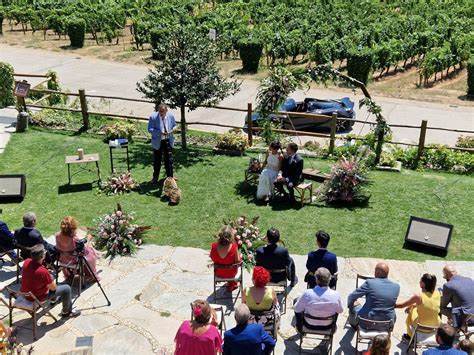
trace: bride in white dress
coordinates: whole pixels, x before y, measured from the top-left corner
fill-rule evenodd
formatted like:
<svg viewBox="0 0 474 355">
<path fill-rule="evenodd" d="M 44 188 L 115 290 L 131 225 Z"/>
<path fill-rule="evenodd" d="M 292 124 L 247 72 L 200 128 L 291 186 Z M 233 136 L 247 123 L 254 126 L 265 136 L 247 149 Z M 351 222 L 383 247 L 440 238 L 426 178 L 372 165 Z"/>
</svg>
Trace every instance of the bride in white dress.
<svg viewBox="0 0 474 355">
<path fill-rule="evenodd" d="M 278 176 L 284 158 L 281 152 L 281 146 L 279 142 L 275 141 L 270 144 L 266 157 L 264 164 L 264 168 L 260 175 L 259 180 L 257 192 L 257 200 L 264 200 L 268 201 L 269 199 L 273 198 L 274 192 L 274 183 Z"/>
</svg>

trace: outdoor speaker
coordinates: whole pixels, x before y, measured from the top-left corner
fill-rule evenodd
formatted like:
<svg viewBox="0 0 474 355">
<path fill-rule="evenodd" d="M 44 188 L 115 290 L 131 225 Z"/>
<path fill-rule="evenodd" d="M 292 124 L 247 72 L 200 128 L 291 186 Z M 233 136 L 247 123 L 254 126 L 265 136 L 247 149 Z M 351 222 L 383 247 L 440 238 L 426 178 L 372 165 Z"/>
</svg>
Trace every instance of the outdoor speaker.
<svg viewBox="0 0 474 355">
<path fill-rule="evenodd" d="M 442 250 L 447 252 L 451 237 L 453 228 L 453 225 L 411 216 L 408 227 L 405 239 L 405 242 L 422 245 L 428 247 Z"/>
<path fill-rule="evenodd" d="M 26 191 L 26 180 L 25 175 L 0 175 L 0 202 L 18 201 L 22 201 L 25 195 Z"/>
</svg>

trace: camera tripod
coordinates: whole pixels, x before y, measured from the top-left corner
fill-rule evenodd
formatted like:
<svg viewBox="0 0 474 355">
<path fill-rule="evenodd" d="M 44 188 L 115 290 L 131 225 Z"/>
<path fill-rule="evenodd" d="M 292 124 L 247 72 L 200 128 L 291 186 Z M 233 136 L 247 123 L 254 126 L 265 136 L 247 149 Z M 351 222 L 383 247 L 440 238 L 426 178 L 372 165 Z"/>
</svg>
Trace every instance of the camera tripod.
<svg viewBox="0 0 474 355">
<path fill-rule="evenodd" d="M 85 273 L 86 270 L 91 274 L 106 300 L 109 307 L 111 303 L 104 290 L 101 284 L 88 262 L 85 258 L 84 252 L 77 252 L 76 250 L 77 262 L 74 268 L 69 267 L 64 265 L 64 267 L 70 270 L 74 270 L 74 275 L 73 280 L 71 284 L 71 288 L 73 288 L 76 277 L 79 279 L 78 290 L 79 297 L 82 289 L 84 287 Z"/>
</svg>

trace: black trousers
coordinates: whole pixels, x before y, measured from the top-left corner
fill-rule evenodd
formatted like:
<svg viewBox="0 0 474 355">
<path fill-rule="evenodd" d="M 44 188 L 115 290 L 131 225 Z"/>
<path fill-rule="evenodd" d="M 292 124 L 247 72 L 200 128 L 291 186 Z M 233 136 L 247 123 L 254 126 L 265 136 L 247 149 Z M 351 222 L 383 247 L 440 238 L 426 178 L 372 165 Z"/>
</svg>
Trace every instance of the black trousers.
<svg viewBox="0 0 474 355">
<path fill-rule="evenodd" d="M 154 149 L 154 167 L 153 178 L 157 180 L 159 179 L 160 172 L 162 160 L 162 157 L 164 157 L 164 163 L 167 177 L 173 177 L 173 160 L 172 149 L 169 140 L 162 140 L 159 150 Z"/>
<path fill-rule="evenodd" d="M 276 188 L 281 194 L 286 195 L 287 195 L 286 191 L 284 189 L 285 184 L 286 186 L 287 187 L 290 199 L 294 199 L 294 188 L 287 185 L 289 184 L 285 182 L 278 182 L 278 181 L 274 183 L 274 184 Z M 294 184 L 293 186 L 295 186 Z"/>
</svg>

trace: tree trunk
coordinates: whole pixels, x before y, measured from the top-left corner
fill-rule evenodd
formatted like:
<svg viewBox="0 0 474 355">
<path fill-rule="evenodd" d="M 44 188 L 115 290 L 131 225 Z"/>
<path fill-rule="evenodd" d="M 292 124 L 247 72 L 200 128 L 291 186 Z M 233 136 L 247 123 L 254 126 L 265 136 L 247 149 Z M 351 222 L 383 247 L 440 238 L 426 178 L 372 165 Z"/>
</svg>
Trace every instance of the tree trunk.
<svg viewBox="0 0 474 355">
<path fill-rule="evenodd" d="M 186 132 L 186 128 L 185 109 L 186 109 L 184 104 L 180 106 L 181 118 L 181 137 L 182 149 L 185 150 L 187 149 Z"/>
</svg>

